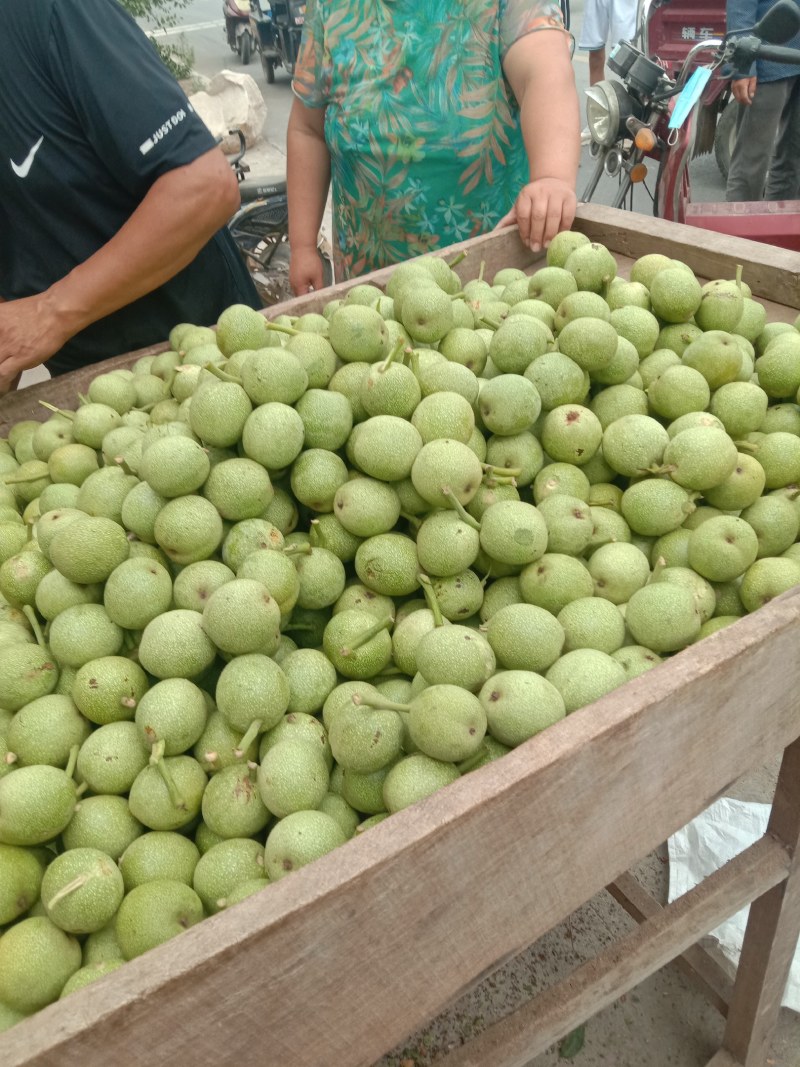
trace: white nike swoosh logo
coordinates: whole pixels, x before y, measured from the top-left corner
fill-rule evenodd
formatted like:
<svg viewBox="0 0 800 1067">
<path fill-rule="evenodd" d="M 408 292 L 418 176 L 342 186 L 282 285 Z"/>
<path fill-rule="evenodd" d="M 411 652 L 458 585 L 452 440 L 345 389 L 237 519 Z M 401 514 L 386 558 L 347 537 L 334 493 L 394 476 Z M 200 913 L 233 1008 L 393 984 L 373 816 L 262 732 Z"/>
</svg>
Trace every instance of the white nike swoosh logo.
<svg viewBox="0 0 800 1067">
<path fill-rule="evenodd" d="M 32 147 L 21 164 L 17 164 L 12 160 L 10 160 L 12 169 L 17 176 L 22 179 L 26 178 L 31 168 L 33 161 L 38 150 L 43 142 L 43 134 L 39 139 Z"/>
</svg>

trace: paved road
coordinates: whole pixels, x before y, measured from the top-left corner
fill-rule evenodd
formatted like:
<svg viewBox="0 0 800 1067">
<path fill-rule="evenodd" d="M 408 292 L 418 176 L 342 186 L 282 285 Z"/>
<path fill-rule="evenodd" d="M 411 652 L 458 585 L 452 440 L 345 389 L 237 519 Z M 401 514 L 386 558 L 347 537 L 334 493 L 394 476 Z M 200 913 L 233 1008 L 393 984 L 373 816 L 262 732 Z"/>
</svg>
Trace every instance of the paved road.
<svg viewBox="0 0 800 1067">
<path fill-rule="evenodd" d="M 248 67 L 243 68 L 238 57 L 227 45 L 222 14 L 222 0 L 192 0 L 181 12 L 179 25 L 175 34 L 170 35 L 169 40 L 181 39 L 192 50 L 194 57 L 194 70 L 202 76 L 209 77 L 226 68 L 250 73 L 261 90 L 268 108 L 268 114 L 265 135 L 268 139 L 282 146 L 284 142 L 292 96 L 289 77 L 280 67 L 276 69 L 276 79 L 273 85 L 267 86 L 257 55 L 253 57 Z"/>
<path fill-rule="evenodd" d="M 192 0 L 181 12 L 179 32 L 194 54 L 194 68 L 199 74 L 209 77 L 226 67 L 236 70 L 243 69 L 238 58 L 227 46 L 222 15 L 222 0 Z M 283 150 L 285 135 L 292 95 L 288 76 L 279 67 L 274 85 L 267 86 L 259 63 L 252 61 L 248 69 L 263 93 L 268 109 L 265 137 Z M 706 156 L 692 162 L 693 197 L 697 201 L 724 200 L 724 184 L 713 157 Z M 588 83 L 588 62 L 585 54 L 575 48 L 574 67 L 581 102 Z M 604 176 L 595 195 L 595 202 L 610 204 L 616 192 L 618 180 Z M 584 0 L 571 0 L 572 30 L 577 39 L 582 23 Z M 588 149 L 584 148 L 578 182 L 579 196 L 593 168 Z M 635 210 L 648 214 L 653 210 L 646 188 L 640 187 L 636 189 Z M 655 165 L 652 165 L 650 187 L 655 176 Z M 170 38 L 177 39 L 178 32 Z"/>
</svg>

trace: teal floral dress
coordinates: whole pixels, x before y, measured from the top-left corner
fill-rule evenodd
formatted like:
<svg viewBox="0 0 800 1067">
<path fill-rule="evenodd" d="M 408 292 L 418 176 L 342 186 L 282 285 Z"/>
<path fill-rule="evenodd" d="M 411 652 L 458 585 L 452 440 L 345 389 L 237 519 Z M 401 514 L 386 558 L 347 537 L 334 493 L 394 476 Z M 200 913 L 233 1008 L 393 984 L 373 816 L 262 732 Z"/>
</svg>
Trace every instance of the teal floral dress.
<svg viewBox="0 0 800 1067">
<path fill-rule="evenodd" d="M 301 49 L 293 82 L 293 90 L 306 107 L 325 108 L 325 136 L 331 157 L 337 278 L 348 278 L 489 231 L 511 207 L 519 191 L 531 178 L 520 126 L 519 111 L 501 67 L 504 54 L 521 36 L 543 29 L 564 30 L 559 3 L 548 0 L 309 0 Z"/>
</svg>

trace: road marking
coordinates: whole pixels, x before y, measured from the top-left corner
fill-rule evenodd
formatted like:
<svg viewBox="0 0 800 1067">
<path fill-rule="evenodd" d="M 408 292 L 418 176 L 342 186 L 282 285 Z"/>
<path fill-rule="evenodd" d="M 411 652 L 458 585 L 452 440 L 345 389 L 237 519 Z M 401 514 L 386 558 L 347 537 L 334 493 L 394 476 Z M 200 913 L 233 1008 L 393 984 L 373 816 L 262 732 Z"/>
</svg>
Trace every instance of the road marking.
<svg viewBox="0 0 800 1067">
<path fill-rule="evenodd" d="M 182 25 L 169 28 L 152 30 L 146 31 L 148 36 L 152 38 L 157 38 L 221 28 L 225 25 L 224 20 L 214 20 L 200 23 Z"/>
</svg>

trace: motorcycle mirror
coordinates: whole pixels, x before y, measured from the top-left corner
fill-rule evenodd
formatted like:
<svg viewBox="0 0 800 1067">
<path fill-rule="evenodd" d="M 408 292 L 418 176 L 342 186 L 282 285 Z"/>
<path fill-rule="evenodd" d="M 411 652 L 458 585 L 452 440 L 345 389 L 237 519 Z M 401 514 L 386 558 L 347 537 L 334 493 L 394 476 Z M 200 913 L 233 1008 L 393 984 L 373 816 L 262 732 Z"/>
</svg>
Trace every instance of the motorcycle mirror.
<svg viewBox="0 0 800 1067">
<path fill-rule="evenodd" d="M 793 37 L 800 29 L 800 7 L 795 0 L 779 0 L 753 28 L 752 33 L 763 41 L 772 44 L 781 44 Z"/>
</svg>

